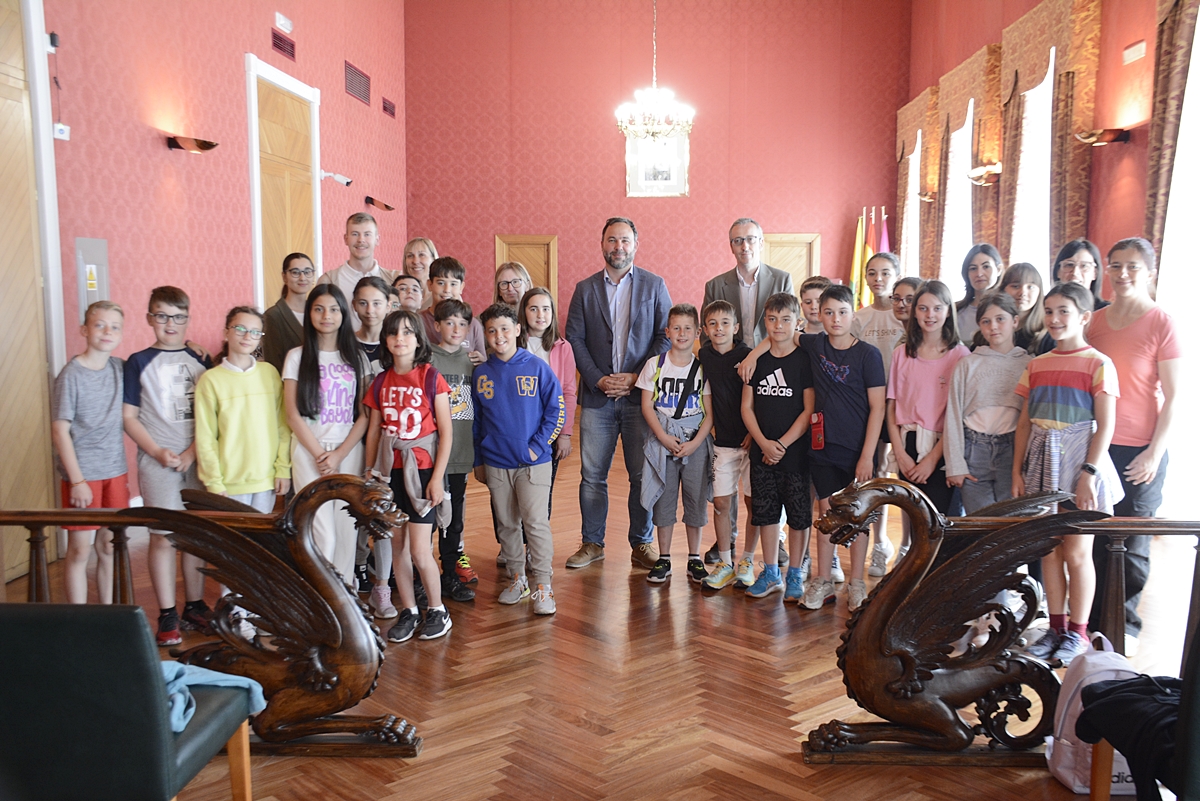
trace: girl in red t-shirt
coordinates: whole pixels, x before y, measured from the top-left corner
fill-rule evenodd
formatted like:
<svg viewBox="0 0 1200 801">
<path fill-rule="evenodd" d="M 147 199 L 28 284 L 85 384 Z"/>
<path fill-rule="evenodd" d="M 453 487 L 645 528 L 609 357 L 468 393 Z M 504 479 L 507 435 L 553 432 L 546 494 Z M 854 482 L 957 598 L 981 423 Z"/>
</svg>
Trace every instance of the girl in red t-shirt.
<svg viewBox="0 0 1200 801">
<path fill-rule="evenodd" d="M 419 621 L 413 581 L 413 566 L 418 570 L 430 604 L 421 629 L 420 639 L 433 639 L 447 633 L 453 625 L 441 600 L 439 566 L 432 552 L 432 531 L 445 494 L 445 473 L 452 445 L 452 427 L 448 384 L 430 363 L 431 351 L 421 320 L 411 311 L 402 310 L 390 313 L 384 321 L 380 335 L 385 347 L 381 352 L 382 373 L 376 378 L 363 403 L 372 410 L 366 436 L 365 453 L 368 475 L 386 475 L 390 480 L 396 504 L 410 519 L 397 534 L 393 552 L 394 573 L 403 608 L 387 636 L 391 642 L 404 642 L 412 637 Z"/>
</svg>

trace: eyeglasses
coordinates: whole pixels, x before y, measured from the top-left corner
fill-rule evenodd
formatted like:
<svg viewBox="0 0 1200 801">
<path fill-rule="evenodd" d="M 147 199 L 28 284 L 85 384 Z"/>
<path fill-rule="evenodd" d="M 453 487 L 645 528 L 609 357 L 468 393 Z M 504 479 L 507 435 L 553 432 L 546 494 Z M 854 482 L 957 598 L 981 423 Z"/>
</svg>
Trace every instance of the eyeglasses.
<svg viewBox="0 0 1200 801">
<path fill-rule="evenodd" d="M 170 315 L 163 313 L 151 313 L 150 316 L 159 324 L 166 324 L 170 322 L 178 325 L 182 325 L 188 322 L 189 314 L 182 314 Z"/>
<path fill-rule="evenodd" d="M 912 306 L 916 297 L 912 296 L 892 295 L 890 299 L 893 304 L 898 304 L 906 306 Z"/>
<path fill-rule="evenodd" d="M 753 245 L 763 240 L 762 238 L 756 235 L 751 236 L 741 237 L 737 237 L 730 240 L 733 246 L 740 247 L 744 244 L 749 244 Z"/>
<path fill-rule="evenodd" d="M 315 273 L 315 269 L 311 268 L 301 269 L 292 268 L 287 270 L 287 274 L 291 277 L 295 279 L 312 277 Z"/>
<path fill-rule="evenodd" d="M 231 330 L 235 331 L 238 336 L 244 336 L 249 335 L 251 339 L 258 341 L 266 335 L 264 331 L 256 329 L 250 329 L 241 325 L 231 326 Z"/>
<path fill-rule="evenodd" d="M 1097 266 L 1096 262 L 1086 261 L 1081 261 L 1065 260 L 1059 264 L 1060 269 L 1077 270 L 1090 269 L 1095 270 Z"/>
<path fill-rule="evenodd" d="M 519 278 L 510 280 L 498 282 L 498 287 L 502 290 L 513 288 L 518 288 L 524 285 L 525 281 Z"/>
</svg>

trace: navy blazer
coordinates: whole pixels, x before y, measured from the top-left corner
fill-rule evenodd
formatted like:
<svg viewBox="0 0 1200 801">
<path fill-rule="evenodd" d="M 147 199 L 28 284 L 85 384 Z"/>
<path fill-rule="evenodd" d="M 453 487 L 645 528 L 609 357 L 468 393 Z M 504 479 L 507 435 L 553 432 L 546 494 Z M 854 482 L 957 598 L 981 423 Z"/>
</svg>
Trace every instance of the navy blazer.
<svg viewBox="0 0 1200 801">
<path fill-rule="evenodd" d="M 585 408 L 598 408 L 604 406 L 609 397 L 596 387 L 600 379 L 614 372 L 612 361 L 613 327 L 604 280 L 605 271 L 601 270 L 578 283 L 572 296 L 565 328 L 565 338 L 571 344 L 581 379 L 578 389 L 578 403 Z M 665 331 L 672 303 L 665 282 L 662 277 L 635 266 L 628 280 L 632 280 L 629 339 L 626 349 L 626 372 L 639 373 L 646 359 L 667 351 L 669 346 Z M 634 388 L 629 397 L 640 403 L 640 391 Z"/>
</svg>

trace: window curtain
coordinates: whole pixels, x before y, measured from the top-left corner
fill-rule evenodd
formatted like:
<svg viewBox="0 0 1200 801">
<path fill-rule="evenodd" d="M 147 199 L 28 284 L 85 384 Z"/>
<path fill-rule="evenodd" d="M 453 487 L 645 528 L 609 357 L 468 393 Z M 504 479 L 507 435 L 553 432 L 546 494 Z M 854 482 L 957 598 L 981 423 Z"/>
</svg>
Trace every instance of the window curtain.
<svg viewBox="0 0 1200 801">
<path fill-rule="evenodd" d="M 938 86 L 928 88 L 897 112 L 897 159 L 900 165 L 898 171 L 896 212 L 893 219 L 896 242 L 904 242 L 903 236 L 919 237 L 920 275 L 925 277 L 937 274 L 937 244 L 940 240 L 936 231 L 936 204 L 924 201 L 933 199 L 937 193 L 940 164 L 942 131 L 938 126 Z M 921 131 L 921 147 L 918 192 L 923 201 L 919 203 L 919 219 L 908 220 L 906 199 L 908 195 L 908 171 L 903 161 L 916 148 L 917 131 Z"/>
<path fill-rule="evenodd" d="M 1161 253 L 1185 87 L 1187 80 L 1200 0 L 1160 0 L 1156 52 L 1154 96 L 1150 132 L 1145 231 L 1153 246 Z"/>
<path fill-rule="evenodd" d="M 943 155 L 948 157 L 950 132 L 961 131 L 964 125 L 969 126 L 969 148 L 967 168 L 959 174 L 942 174 L 938 196 L 939 242 L 945 238 L 946 204 L 946 182 L 950 180 L 966 182 L 966 172 L 981 165 L 1000 161 L 1002 114 L 1000 95 L 1001 45 L 991 44 L 979 50 L 939 80 L 939 129 L 944 137 Z M 974 242 L 993 241 L 996 234 L 998 207 L 996 187 L 971 185 L 967 197 L 971 230 L 969 237 Z M 944 254 L 957 264 L 966 253 Z"/>
<path fill-rule="evenodd" d="M 1001 91 L 1006 100 L 1003 113 L 1004 140 L 1003 144 L 1004 168 L 1000 197 L 998 247 L 1006 264 L 1010 256 L 1016 179 L 1019 174 L 1019 129 L 1023 116 L 1022 94 L 1037 85 L 1047 73 L 1051 46 L 1056 50 L 1054 85 L 1054 116 L 1052 128 L 1050 250 L 1045 257 L 1050 262 L 1059 246 L 1070 239 L 1086 236 L 1090 185 L 1090 149 L 1073 135 L 1093 130 L 1096 76 L 1099 56 L 1100 13 L 1101 0 L 1046 0 L 1005 29 L 1002 34 Z"/>
</svg>

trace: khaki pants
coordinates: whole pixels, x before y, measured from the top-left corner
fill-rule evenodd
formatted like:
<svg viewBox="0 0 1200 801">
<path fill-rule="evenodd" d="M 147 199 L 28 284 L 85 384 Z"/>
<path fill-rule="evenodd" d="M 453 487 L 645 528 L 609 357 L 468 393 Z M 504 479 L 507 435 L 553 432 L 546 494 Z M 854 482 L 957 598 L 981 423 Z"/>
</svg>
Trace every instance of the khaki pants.
<svg viewBox="0 0 1200 801">
<path fill-rule="evenodd" d="M 486 467 L 487 483 L 491 496 L 501 548 L 510 576 L 519 576 L 525 573 L 525 555 L 522 540 L 523 529 L 529 552 L 532 584 L 550 584 L 553 573 L 553 541 L 548 518 L 548 507 L 551 483 L 552 465 L 548 463 L 516 469 Z"/>
</svg>

